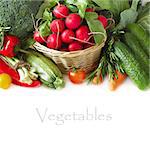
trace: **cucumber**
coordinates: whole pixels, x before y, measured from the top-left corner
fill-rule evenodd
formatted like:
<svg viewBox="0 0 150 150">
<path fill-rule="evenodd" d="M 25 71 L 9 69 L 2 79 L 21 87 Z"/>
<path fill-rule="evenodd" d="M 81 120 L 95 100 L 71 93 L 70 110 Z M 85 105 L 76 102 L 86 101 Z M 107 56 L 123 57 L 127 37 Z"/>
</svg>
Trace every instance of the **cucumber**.
<svg viewBox="0 0 150 150">
<path fill-rule="evenodd" d="M 130 32 L 131 33 L 136 37 L 143 48 L 148 57 L 150 56 L 150 37 L 149 36 L 141 26 L 135 23 L 131 23 L 133 24 L 129 24 L 128 23 L 127 28 Z"/>
<path fill-rule="evenodd" d="M 127 33 L 124 35 L 125 41 L 125 42 L 131 50 L 134 56 L 138 61 L 141 66 L 141 68 L 142 66 L 144 71 L 145 69 L 145 71 L 149 77 L 149 59 L 145 52 L 144 51 L 142 47 L 139 43 L 138 39 L 132 34 L 131 33 Z"/>
<path fill-rule="evenodd" d="M 128 75 L 131 80 L 136 84 L 139 89 L 144 90 L 148 88 L 149 86 L 149 76 L 147 76 L 147 75 L 143 69 L 140 65 L 139 62 L 134 56 L 129 48 L 130 47 L 128 47 L 123 43 L 119 41 L 117 42 L 115 42 L 114 47 L 116 55 L 120 58 L 122 65 L 125 71 Z"/>
<path fill-rule="evenodd" d="M 32 51 L 28 51 L 30 52 L 26 53 L 26 60 L 31 66 L 35 68 L 37 73 L 38 73 L 39 77 L 39 78 L 43 84 L 51 88 L 58 89 L 63 88 L 65 84 L 62 73 L 60 71 L 57 66 L 53 63 L 54 62 L 44 56 L 38 52 Z"/>
</svg>

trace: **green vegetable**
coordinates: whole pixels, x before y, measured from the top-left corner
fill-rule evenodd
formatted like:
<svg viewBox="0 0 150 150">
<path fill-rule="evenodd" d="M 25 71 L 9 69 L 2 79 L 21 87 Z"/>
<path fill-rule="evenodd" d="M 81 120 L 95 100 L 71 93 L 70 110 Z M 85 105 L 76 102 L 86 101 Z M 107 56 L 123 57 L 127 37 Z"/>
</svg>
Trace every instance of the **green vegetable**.
<svg viewBox="0 0 150 150">
<path fill-rule="evenodd" d="M 1 10 L 0 17 L 0 26 L 5 27 L 11 27 L 10 34 L 13 34 L 22 38 L 23 37 L 24 37 L 30 32 L 33 30 L 33 24 L 31 14 L 32 14 L 35 16 L 38 11 L 39 7 L 43 0 L 37 0 L 39 1 L 31 0 L 26 1 L 22 0 L 0 0 L 0 12 Z"/>
<path fill-rule="evenodd" d="M 149 59 L 148 57 L 143 50 L 143 49 L 138 40 L 135 36 L 130 33 L 127 33 L 123 36 L 125 37 L 125 41 L 128 46 L 131 50 L 134 55 L 134 57 L 138 60 L 140 64 L 143 69 L 147 74 L 149 77 Z"/>
<path fill-rule="evenodd" d="M 139 89 L 144 90 L 148 88 L 149 86 L 149 78 L 146 74 L 142 67 L 140 66 L 139 62 L 134 56 L 131 51 L 124 43 L 120 42 L 115 42 L 114 46 L 116 55 L 119 57 L 122 63 L 122 65 L 125 71 L 133 82 L 136 84 Z"/>
<path fill-rule="evenodd" d="M 117 20 L 119 19 L 119 16 L 122 11 L 129 8 L 130 7 L 129 4 L 129 0 L 91 0 L 94 2 L 103 9 L 106 9 L 111 11 L 111 13 L 112 11 L 114 15 Z"/>
<path fill-rule="evenodd" d="M 137 22 L 140 26 L 144 28 L 145 31 L 146 29 L 146 31 L 150 36 L 150 2 L 146 3 L 146 5 L 144 7 L 143 6 L 140 12 L 139 13 L 138 17 Z"/>
<path fill-rule="evenodd" d="M 120 18 L 121 18 L 119 23 L 116 27 L 115 29 L 117 30 L 121 30 L 126 27 L 126 25 L 130 23 L 134 23 L 136 20 L 138 15 L 137 8 L 138 4 L 140 0 L 133 0 L 132 3 L 132 4 L 131 8 L 127 9 L 122 12 L 121 11 Z"/>
<path fill-rule="evenodd" d="M 107 38 L 106 31 L 100 21 L 98 21 L 97 17 L 98 19 L 98 17 L 97 13 L 93 12 L 86 12 L 85 17 L 86 20 L 91 32 L 93 32 L 95 41 L 98 45 L 99 44 L 105 41 L 106 41 Z"/>
<path fill-rule="evenodd" d="M 49 59 L 45 57 L 41 54 L 37 52 L 33 51 L 32 51 L 28 53 L 26 53 L 26 59 L 29 64 L 36 69 L 36 73 L 37 72 L 39 76 L 41 81 L 47 86 L 51 88 L 58 89 L 63 88 L 65 83 L 64 82 L 62 74 L 56 65 Z"/>
<path fill-rule="evenodd" d="M 148 56 L 150 55 L 150 39 L 148 35 L 144 29 L 140 26 L 138 24 L 132 23 L 134 24 L 129 24 L 127 27 L 127 28 L 130 32 L 131 33 L 137 38 L 141 45 L 142 45 L 143 49 Z"/>
</svg>

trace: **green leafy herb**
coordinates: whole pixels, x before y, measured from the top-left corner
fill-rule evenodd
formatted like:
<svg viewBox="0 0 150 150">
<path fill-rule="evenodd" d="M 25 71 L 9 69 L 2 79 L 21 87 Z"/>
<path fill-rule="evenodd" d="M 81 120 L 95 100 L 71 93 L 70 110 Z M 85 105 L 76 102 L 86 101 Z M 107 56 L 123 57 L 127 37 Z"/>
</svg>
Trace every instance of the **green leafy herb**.
<svg viewBox="0 0 150 150">
<path fill-rule="evenodd" d="M 38 28 L 41 35 L 41 36 L 45 37 L 43 36 L 48 36 L 50 34 L 50 30 L 49 26 L 50 22 L 49 21 L 45 21 L 44 23 L 39 26 L 39 28 Z"/>
</svg>

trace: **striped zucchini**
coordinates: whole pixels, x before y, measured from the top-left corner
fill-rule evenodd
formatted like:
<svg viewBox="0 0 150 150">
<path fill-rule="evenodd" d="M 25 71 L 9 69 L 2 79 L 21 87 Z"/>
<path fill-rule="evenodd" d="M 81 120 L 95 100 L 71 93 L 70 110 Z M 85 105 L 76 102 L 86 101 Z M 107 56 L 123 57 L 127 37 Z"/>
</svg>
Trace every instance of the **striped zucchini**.
<svg viewBox="0 0 150 150">
<path fill-rule="evenodd" d="M 140 65 L 138 60 L 136 59 L 131 51 L 124 43 L 120 42 L 115 42 L 114 47 L 116 55 L 120 58 L 122 65 L 125 71 L 133 82 L 136 84 L 139 89 L 144 90 L 149 87 L 149 78 L 143 69 Z"/>
<path fill-rule="evenodd" d="M 42 83 L 51 88 L 57 89 L 65 87 L 64 86 L 64 82 L 62 74 L 56 65 L 49 59 L 44 56 L 38 52 L 32 51 L 30 51 L 30 52 L 26 54 L 26 59 L 29 64 L 36 69 L 36 73 L 37 72 Z"/>
</svg>

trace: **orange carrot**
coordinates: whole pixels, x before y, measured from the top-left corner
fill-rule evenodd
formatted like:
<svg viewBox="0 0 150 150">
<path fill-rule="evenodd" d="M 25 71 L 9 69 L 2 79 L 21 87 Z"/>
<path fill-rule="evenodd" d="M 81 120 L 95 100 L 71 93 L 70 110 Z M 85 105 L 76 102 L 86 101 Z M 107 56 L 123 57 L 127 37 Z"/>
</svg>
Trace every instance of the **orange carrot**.
<svg viewBox="0 0 150 150">
<path fill-rule="evenodd" d="M 92 81 L 93 84 L 97 85 L 102 83 L 103 81 L 101 74 L 99 78 L 97 77 L 99 76 L 95 76 Z"/>
<path fill-rule="evenodd" d="M 120 73 L 117 69 L 116 73 L 118 77 L 117 79 L 115 78 L 109 81 L 109 89 L 112 91 L 116 90 L 125 80 L 127 77 L 127 75 L 125 74 Z"/>
</svg>

